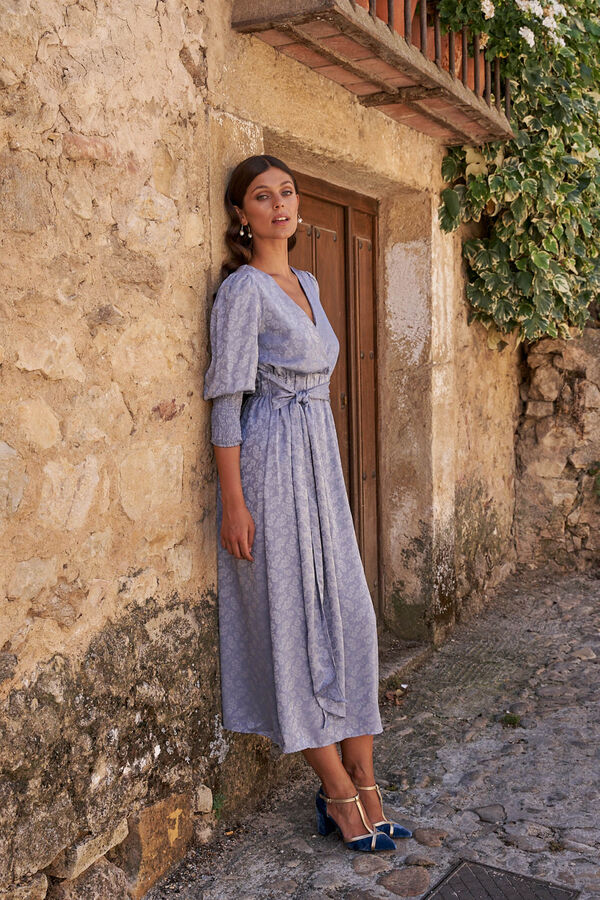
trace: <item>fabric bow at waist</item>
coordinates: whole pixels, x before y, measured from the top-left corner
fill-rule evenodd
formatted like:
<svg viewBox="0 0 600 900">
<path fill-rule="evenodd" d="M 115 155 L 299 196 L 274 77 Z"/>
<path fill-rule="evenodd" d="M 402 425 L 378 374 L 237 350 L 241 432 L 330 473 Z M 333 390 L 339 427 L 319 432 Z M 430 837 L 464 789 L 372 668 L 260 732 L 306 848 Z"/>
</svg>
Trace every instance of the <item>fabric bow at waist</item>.
<svg viewBox="0 0 600 900">
<path fill-rule="evenodd" d="M 329 381 L 324 381 L 308 387 L 296 388 L 274 374 L 270 373 L 269 374 L 261 373 L 261 381 L 269 382 L 272 405 L 275 409 L 281 408 L 295 399 L 299 404 L 306 405 L 312 399 L 329 400 L 330 396 Z"/>
</svg>

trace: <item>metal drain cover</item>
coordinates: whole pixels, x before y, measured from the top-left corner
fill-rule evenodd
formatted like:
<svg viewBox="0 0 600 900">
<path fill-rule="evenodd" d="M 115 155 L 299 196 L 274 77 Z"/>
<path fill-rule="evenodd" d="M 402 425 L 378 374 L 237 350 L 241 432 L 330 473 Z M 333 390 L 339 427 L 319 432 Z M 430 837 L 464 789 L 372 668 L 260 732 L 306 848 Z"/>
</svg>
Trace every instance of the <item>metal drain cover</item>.
<svg viewBox="0 0 600 900">
<path fill-rule="evenodd" d="M 581 891 L 543 881 L 539 879 L 500 869 L 484 864 L 461 859 L 443 878 L 439 883 L 423 896 L 422 900 L 570 900 L 579 896 Z"/>
</svg>

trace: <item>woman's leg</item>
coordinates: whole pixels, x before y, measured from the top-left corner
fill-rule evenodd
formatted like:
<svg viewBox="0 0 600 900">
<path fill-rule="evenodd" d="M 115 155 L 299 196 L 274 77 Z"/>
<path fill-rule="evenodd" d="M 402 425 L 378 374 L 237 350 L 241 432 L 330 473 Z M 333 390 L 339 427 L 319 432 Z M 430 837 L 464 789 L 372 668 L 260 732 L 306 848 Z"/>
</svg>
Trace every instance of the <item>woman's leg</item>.
<svg viewBox="0 0 600 900">
<path fill-rule="evenodd" d="M 355 786 L 359 785 L 368 786 L 375 784 L 375 779 L 373 763 L 373 735 L 363 735 L 355 737 L 350 737 L 340 741 L 342 756 L 342 765 Z M 380 822 L 383 818 L 383 811 L 376 791 L 359 790 L 360 799 L 367 812 L 370 822 Z"/>
<path fill-rule="evenodd" d="M 317 748 L 309 748 L 302 750 L 304 757 L 320 778 L 323 786 L 323 790 L 327 797 L 336 798 L 348 798 L 356 795 L 357 791 L 339 756 L 336 744 L 332 744 L 325 747 Z M 364 824 L 362 820 L 356 803 L 327 804 L 327 812 L 339 826 L 346 841 L 366 833 Z M 365 813 L 365 818 L 369 827 L 372 828 L 372 821 Z M 359 795 L 361 801 L 369 792 L 362 791 Z"/>
</svg>

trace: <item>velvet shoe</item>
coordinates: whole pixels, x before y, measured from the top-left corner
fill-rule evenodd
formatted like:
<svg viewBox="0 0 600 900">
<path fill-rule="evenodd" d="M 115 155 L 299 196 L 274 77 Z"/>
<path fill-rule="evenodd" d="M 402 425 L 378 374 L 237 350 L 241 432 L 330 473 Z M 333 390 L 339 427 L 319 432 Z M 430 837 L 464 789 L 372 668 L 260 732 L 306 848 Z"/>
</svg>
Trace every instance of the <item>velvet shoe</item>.
<svg viewBox="0 0 600 900">
<path fill-rule="evenodd" d="M 393 850 L 397 847 L 391 838 L 380 830 L 370 828 L 366 821 L 364 810 L 358 794 L 349 798 L 330 798 L 325 795 L 320 788 L 316 793 L 317 828 L 321 835 L 327 835 L 334 831 L 338 831 L 343 840 L 343 834 L 339 826 L 327 811 L 327 803 L 339 803 L 356 802 L 362 820 L 368 832 L 344 842 L 349 849 L 368 852 L 383 850 Z"/>
<path fill-rule="evenodd" d="M 390 821 L 385 816 L 381 821 L 372 823 L 375 828 L 390 837 L 399 838 L 408 838 L 412 837 L 412 831 L 395 822 Z M 383 814 L 383 800 L 380 789 L 377 783 L 372 786 L 364 786 L 354 785 L 360 790 L 376 790 L 378 794 L 381 804 Z"/>
</svg>

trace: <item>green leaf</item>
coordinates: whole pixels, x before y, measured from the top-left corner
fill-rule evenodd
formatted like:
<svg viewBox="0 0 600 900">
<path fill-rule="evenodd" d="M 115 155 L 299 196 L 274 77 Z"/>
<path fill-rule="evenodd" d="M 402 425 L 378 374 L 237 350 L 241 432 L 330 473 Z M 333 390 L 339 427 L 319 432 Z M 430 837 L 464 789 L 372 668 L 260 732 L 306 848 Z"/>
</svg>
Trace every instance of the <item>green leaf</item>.
<svg viewBox="0 0 600 900">
<path fill-rule="evenodd" d="M 547 234 L 544 238 L 542 242 L 544 248 L 551 254 L 558 255 L 559 250 L 557 240 L 552 236 Z"/>
<path fill-rule="evenodd" d="M 536 309 L 542 316 L 546 316 L 549 314 L 552 307 L 552 295 L 549 290 L 545 290 L 535 296 L 534 300 Z"/>
<path fill-rule="evenodd" d="M 532 251 L 531 258 L 532 262 L 535 267 L 542 270 L 547 270 L 549 263 L 549 256 L 546 252 L 535 249 Z"/>
<path fill-rule="evenodd" d="M 530 294 L 533 277 L 532 273 L 527 271 L 519 271 L 515 279 L 516 286 L 522 294 L 526 296 Z"/>
<path fill-rule="evenodd" d="M 542 336 L 544 332 L 544 319 L 536 312 L 527 320 L 522 323 L 522 327 L 526 338 L 531 339 Z"/>
<path fill-rule="evenodd" d="M 509 321 L 513 316 L 513 305 L 508 299 L 500 298 L 496 304 L 495 317 L 496 322 L 503 324 Z"/>
<path fill-rule="evenodd" d="M 455 177 L 458 170 L 458 161 L 452 156 L 448 155 L 443 158 L 441 167 L 442 171 L 442 175 L 445 181 L 452 181 Z"/>
<path fill-rule="evenodd" d="M 490 195 L 489 185 L 487 184 L 487 180 L 481 180 L 477 179 L 472 181 L 469 187 L 470 191 L 471 197 L 480 202 L 489 200 Z"/>
<path fill-rule="evenodd" d="M 555 290 L 562 294 L 569 295 L 571 294 L 571 286 L 569 280 L 565 274 L 559 274 L 555 275 L 552 281 L 552 285 Z"/>
<path fill-rule="evenodd" d="M 460 211 L 460 202 L 458 194 L 453 188 L 448 188 L 443 191 L 441 195 L 448 213 L 453 218 L 458 218 Z"/>
<path fill-rule="evenodd" d="M 515 222 L 521 226 L 527 217 L 527 206 L 523 196 L 518 196 L 511 204 L 510 208 Z"/>
</svg>

